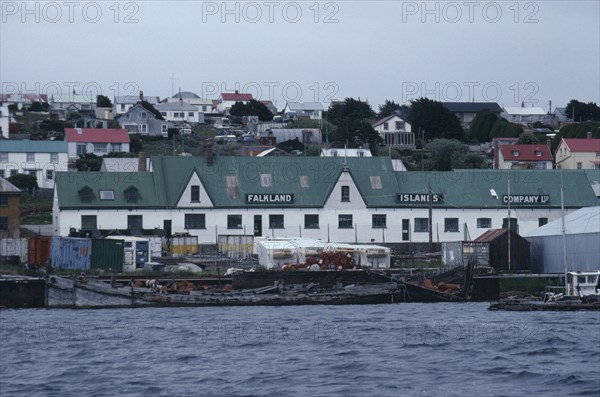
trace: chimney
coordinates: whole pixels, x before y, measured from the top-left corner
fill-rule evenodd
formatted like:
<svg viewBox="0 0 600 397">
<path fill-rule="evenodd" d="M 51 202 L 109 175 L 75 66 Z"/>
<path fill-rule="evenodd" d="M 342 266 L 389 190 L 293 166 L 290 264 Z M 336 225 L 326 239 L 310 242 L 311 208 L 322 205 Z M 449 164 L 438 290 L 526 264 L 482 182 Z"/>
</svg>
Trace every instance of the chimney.
<svg viewBox="0 0 600 397">
<path fill-rule="evenodd" d="M 211 139 L 205 139 L 204 142 L 204 152 L 207 166 L 212 166 L 214 162 L 213 157 L 213 140 Z"/>
<path fill-rule="evenodd" d="M 586 135 L 587 139 L 592 139 L 592 131 L 588 131 Z"/>
<path fill-rule="evenodd" d="M 143 91 L 141 90 L 140 89 L 139 96 L 140 101 L 143 101 L 144 100 Z"/>
<path fill-rule="evenodd" d="M 144 152 L 139 152 L 138 157 L 138 172 L 145 172 L 147 171 L 146 162 L 147 164 L 146 157 L 146 156 Z"/>
</svg>

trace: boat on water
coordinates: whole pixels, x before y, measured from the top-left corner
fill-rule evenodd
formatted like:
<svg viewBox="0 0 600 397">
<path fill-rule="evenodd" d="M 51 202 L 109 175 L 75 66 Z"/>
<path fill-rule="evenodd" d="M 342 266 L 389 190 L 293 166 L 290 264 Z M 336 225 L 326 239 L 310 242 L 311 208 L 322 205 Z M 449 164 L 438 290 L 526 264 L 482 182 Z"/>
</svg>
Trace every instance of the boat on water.
<svg viewBox="0 0 600 397">
<path fill-rule="evenodd" d="M 596 311 L 600 311 L 600 271 L 580 271 L 576 272 L 566 272 L 565 287 L 547 287 L 544 296 L 542 300 L 522 299 L 506 299 L 490 304 L 489 310 L 522 311 L 575 311 L 579 310 Z"/>
<path fill-rule="evenodd" d="M 406 292 L 402 285 L 394 282 L 365 285 L 348 285 L 338 288 L 324 289 L 315 284 L 282 286 L 278 284 L 250 290 L 232 290 L 230 285 L 220 289 L 196 290 L 183 280 L 164 282 L 160 280 L 146 280 L 142 286 L 136 283 L 125 285 L 116 285 L 103 280 L 83 277 L 73 278 L 50 276 L 48 280 L 47 306 L 54 308 L 98 308 L 121 307 L 182 306 L 233 306 L 256 305 L 299 305 L 322 304 L 366 304 L 395 303 L 405 301 Z"/>
</svg>

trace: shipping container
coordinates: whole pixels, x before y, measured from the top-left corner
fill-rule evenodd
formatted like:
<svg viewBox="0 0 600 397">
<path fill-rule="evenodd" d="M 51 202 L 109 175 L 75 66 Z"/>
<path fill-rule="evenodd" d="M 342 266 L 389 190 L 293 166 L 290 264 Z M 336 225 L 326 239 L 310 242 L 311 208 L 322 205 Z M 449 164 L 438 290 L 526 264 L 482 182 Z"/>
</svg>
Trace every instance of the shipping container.
<svg viewBox="0 0 600 397">
<path fill-rule="evenodd" d="M 40 266 L 44 265 L 50 257 L 51 237 L 45 236 L 40 236 L 36 237 L 29 238 L 28 245 L 28 263 L 33 264 Z"/>
<path fill-rule="evenodd" d="M 218 244 L 219 252 L 232 259 L 246 259 L 252 256 L 253 252 L 254 236 L 248 235 L 218 235 Z"/>
<path fill-rule="evenodd" d="M 120 240 L 124 242 L 124 252 L 123 271 L 128 272 L 133 272 L 137 269 L 143 269 L 145 263 L 150 261 L 150 245 L 148 239 L 131 236 L 109 236 L 105 238 L 107 239 Z"/>
<path fill-rule="evenodd" d="M 53 267 L 77 270 L 85 270 L 90 269 L 91 265 L 92 240 L 87 238 L 61 237 L 53 237 L 51 241 L 51 263 Z"/>
<path fill-rule="evenodd" d="M 198 255 L 198 236 L 173 236 L 170 240 L 170 252 L 172 256 L 177 256 Z"/>
<path fill-rule="evenodd" d="M 0 240 L 0 258 L 2 258 L 2 262 L 10 263 L 15 262 L 20 263 L 24 263 L 27 261 L 28 249 L 28 242 L 26 238 L 5 238 Z"/>
<path fill-rule="evenodd" d="M 108 239 L 94 239 L 92 242 L 92 246 L 91 269 L 99 269 L 115 273 L 119 273 L 123 272 L 124 258 L 124 240 Z"/>
</svg>

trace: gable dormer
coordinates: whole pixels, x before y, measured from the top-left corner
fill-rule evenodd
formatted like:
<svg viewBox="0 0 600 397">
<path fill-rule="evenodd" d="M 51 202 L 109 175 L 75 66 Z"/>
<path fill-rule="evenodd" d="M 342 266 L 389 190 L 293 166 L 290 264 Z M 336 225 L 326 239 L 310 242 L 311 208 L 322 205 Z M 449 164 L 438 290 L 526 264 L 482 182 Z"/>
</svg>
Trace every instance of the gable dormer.
<svg viewBox="0 0 600 397">
<path fill-rule="evenodd" d="M 344 166 L 344 168 L 340 174 L 325 204 L 325 208 L 329 208 L 341 210 L 350 209 L 359 209 L 366 208 L 366 204 L 348 168 Z"/>
<path fill-rule="evenodd" d="M 125 199 L 127 203 L 137 203 L 140 198 L 140 194 L 138 189 L 135 186 L 131 185 L 126 189 L 125 188 L 124 193 Z"/>
<path fill-rule="evenodd" d="M 194 170 L 177 202 L 177 207 L 197 207 L 201 208 L 212 207 L 214 206 L 200 178 L 195 170 Z"/>
<path fill-rule="evenodd" d="M 86 185 L 78 191 L 78 192 L 81 202 L 85 203 L 89 203 L 93 200 L 94 196 L 93 191 L 90 187 Z"/>
</svg>

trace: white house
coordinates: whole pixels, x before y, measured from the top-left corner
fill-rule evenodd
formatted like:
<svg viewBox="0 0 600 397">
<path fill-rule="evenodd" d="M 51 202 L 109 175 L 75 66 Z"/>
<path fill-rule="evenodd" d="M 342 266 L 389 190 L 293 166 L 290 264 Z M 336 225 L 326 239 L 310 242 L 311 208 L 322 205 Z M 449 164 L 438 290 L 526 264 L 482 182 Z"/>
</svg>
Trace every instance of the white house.
<svg viewBox="0 0 600 397">
<path fill-rule="evenodd" d="M 415 135 L 412 131 L 411 125 L 396 114 L 391 115 L 379 120 L 372 124 L 373 128 L 379 133 L 386 145 L 395 146 L 400 146 L 415 147 Z"/>
<path fill-rule="evenodd" d="M 68 167 L 67 148 L 67 143 L 64 141 L 41 141 L 19 140 L 2 140 L 0 143 L 0 177 L 7 178 L 16 174 L 27 174 L 36 176 L 39 188 L 53 188 L 54 186 L 56 172 L 61 171 L 67 171 Z"/>
<path fill-rule="evenodd" d="M 154 106 L 159 103 L 159 96 L 145 96 L 141 91 L 139 96 L 115 96 L 113 102 L 113 114 L 118 115 L 123 114 L 127 112 L 142 100 L 146 101 Z"/>
<path fill-rule="evenodd" d="M 0 139 L 3 138 L 8 139 L 9 137 L 9 131 L 10 115 L 7 103 L 0 103 Z"/>
<path fill-rule="evenodd" d="M 530 123 L 541 122 L 545 124 L 552 122 L 552 117 L 548 115 L 546 111 L 540 107 L 526 107 L 522 106 L 520 107 L 505 107 L 503 112 L 501 113 L 501 117 L 505 118 L 508 122 L 515 123 L 523 123 L 525 124 Z"/>
<path fill-rule="evenodd" d="M 154 106 L 161 114 L 165 120 L 173 122 L 202 123 L 204 123 L 204 113 L 199 111 L 198 107 L 185 102 L 182 100 L 168 103 L 160 103 Z"/>
<path fill-rule="evenodd" d="M 600 170 L 600 139 L 593 139 L 590 131 L 587 138 L 562 138 L 555 152 L 556 160 L 556 165 L 558 169 L 577 169 Z"/>
<path fill-rule="evenodd" d="M 514 144 L 512 145 L 500 145 L 498 149 L 493 154 L 498 157 L 494 159 L 494 163 L 497 169 L 533 169 L 544 170 L 553 168 L 553 157 L 547 145 L 543 144 L 538 144 L 534 145 L 528 144 Z"/>
<path fill-rule="evenodd" d="M 127 225 L 134 220 L 148 230 L 156 228 L 189 233 L 202 242 L 215 243 L 220 235 L 241 235 L 259 237 L 292 237 L 315 238 L 325 241 L 352 243 L 392 242 L 405 243 L 425 243 L 429 241 L 429 201 L 431 201 L 433 242 L 469 240 L 492 228 L 498 228 L 508 224 L 507 207 L 511 202 L 511 223 L 521 233 L 561 217 L 560 173 L 555 171 L 535 172 L 528 170 L 464 170 L 449 172 L 395 172 L 389 157 L 346 158 L 290 156 L 278 157 L 207 156 L 203 157 L 152 157 L 152 172 L 115 174 L 104 172 L 94 173 L 93 178 L 86 173 L 58 173 L 54 207 L 54 226 L 57 234 L 67 235 L 70 229 L 99 230 L 127 229 Z M 564 206 L 567 213 L 582 207 L 597 205 L 597 200 L 584 171 L 566 171 L 570 173 L 564 180 Z"/>
<path fill-rule="evenodd" d="M 65 128 L 65 136 L 68 146 L 68 158 L 74 160 L 79 156 L 91 153 L 98 156 L 102 156 L 112 152 L 130 152 L 130 141 L 128 131 L 124 129 L 77 128 Z"/>
<path fill-rule="evenodd" d="M 286 119 L 294 119 L 300 117 L 307 117 L 311 119 L 318 120 L 322 119 L 322 113 L 324 109 L 321 103 L 317 102 L 287 102 L 283 112 Z"/>
<path fill-rule="evenodd" d="M 213 101 L 209 99 L 205 99 L 192 92 L 185 91 L 176 94 L 171 97 L 164 99 L 161 103 L 176 103 L 180 101 L 180 100 L 186 103 L 197 107 L 198 111 L 205 114 L 209 114 L 213 113 Z"/>
<path fill-rule="evenodd" d="M 73 93 L 72 94 L 52 95 L 49 101 L 51 112 L 56 115 L 61 119 L 65 119 L 69 113 L 85 111 L 83 112 L 94 112 L 96 107 L 96 97 L 92 95 L 81 95 Z"/>
<path fill-rule="evenodd" d="M 5 105 L 9 105 L 13 104 L 16 105 L 18 110 L 29 109 L 34 102 L 38 102 L 42 105 L 48 105 L 48 97 L 46 94 L 26 93 L 0 93 L 0 103 L 4 103 Z"/>
<path fill-rule="evenodd" d="M 227 113 L 232 106 L 237 102 L 240 102 L 245 104 L 252 100 L 253 98 L 252 94 L 248 93 L 239 93 L 237 90 L 233 93 L 221 93 L 217 101 L 217 111 L 223 113 Z"/>
</svg>

